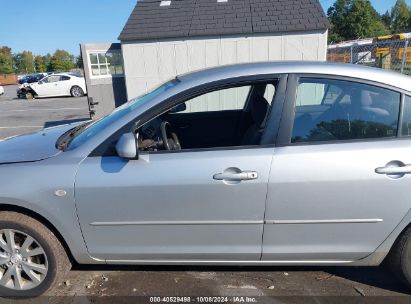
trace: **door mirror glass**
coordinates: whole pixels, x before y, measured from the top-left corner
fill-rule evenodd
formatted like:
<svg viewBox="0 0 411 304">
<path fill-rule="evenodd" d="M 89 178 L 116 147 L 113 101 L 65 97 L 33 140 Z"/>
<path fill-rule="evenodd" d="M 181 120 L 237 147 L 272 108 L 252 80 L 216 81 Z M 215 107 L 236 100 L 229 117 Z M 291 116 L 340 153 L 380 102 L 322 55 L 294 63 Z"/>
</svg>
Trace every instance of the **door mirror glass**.
<svg viewBox="0 0 411 304">
<path fill-rule="evenodd" d="M 125 159 L 138 159 L 138 141 L 136 137 L 133 133 L 129 132 L 131 133 L 126 133 L 121 136 L 118 141 L 116 145 L 116 151 L 118 155 L 119 156 Z"/>
</svg>

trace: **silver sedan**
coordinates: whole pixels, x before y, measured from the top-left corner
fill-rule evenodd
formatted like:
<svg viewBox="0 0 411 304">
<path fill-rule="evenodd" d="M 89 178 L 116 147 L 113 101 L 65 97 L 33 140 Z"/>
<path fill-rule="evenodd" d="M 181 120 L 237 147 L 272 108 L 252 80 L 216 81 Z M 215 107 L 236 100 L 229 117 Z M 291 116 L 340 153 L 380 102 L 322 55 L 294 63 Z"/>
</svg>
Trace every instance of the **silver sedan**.
<svg viewBox="0 0 411 304">
<path fill-rule="evenodd" d="M 319 63 L 288 62 L 235 65 L 210 69 L 180 76 L 125 104 L 100 120 L 45 129 L 37 133 L 10 138 L 0 142 L 0 294 L 8 296 L 37 296 L 50 289 L 65 276 L 73 261 L 82 264 L 158 264 L 257 265 L 336 265 L 375 266 L 387 259 L 396 275 L 407 284 L 411 284 L 411 190 L 411 108 L 411 78 L 399 74 L 359 66 Z"/>
</svg>

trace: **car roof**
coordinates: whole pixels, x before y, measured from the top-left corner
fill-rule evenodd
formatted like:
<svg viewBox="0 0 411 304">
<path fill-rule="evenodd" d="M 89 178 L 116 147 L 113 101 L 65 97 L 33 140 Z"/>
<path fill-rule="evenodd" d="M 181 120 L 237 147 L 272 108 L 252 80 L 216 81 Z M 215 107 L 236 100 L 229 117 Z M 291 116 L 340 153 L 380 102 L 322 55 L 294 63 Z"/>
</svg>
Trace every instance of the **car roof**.
<svg viewBox="0 0 411 304">
<path fill-rule="evenodd" d="M 204 83 L 245 76 L 278 74 L 315 74 L 354 78 L 363 80 L 367 80 L 387 85 L 411 92 L 411 77 L 396 72 L 359 65 L 351 64 L 320 62 L 298 61 L 283 61 L 281 62 L 267 62 L 249 63 L 229 65 L 202 70 L 184 74 L 178 77 L 181 81 L 190 83 L 191 86 L 200 85 Z"/>
<path fill-rule="evenodd" d="M 74 77 L 85 78 L 80 74 L 72 73 L 68 72 L 70 73 L 53 73 L 49 75 L 46 76 L 65 76 Z"/>
<path fill-rule="evenodd" d="M 53 73 L 49 75 L 46 76 L 72 76 L 70 74 L 66 73 Z"/>
</svg>

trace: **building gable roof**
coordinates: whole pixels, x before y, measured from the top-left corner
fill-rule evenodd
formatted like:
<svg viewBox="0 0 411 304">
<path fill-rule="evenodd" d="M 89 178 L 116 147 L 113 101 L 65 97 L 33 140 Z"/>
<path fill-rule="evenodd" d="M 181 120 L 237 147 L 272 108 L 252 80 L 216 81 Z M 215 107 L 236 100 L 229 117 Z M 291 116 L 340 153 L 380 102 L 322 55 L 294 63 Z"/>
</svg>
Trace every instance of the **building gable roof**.
<svg viewBox="0 0 411 304">
<path fill-rule="evenodd" d="M 119 37 L 120 41 L 145 40 L 175 38 L 191 38 L 204 36 L 249 34 L 320 30 L 327 30 L 329 23 L 318 0 L 194 0 L 172 0 L 170 5 L 160 6 L 161 0 L 139 0 Z"/>
</svg>

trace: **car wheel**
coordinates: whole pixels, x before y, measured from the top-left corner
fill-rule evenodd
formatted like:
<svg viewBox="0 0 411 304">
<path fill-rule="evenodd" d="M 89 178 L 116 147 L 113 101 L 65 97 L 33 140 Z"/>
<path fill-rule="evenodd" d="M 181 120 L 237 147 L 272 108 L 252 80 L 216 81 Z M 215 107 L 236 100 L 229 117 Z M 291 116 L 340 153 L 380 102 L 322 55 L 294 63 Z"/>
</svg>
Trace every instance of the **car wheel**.
<svg viewBox="0 0 411 304">
<path fill-rule="evenodd" d="M 26 92 L 25 94 L 25 98 L 28 100 L 30 100 L 34 99 L 34 96 L 32 92 Z"/>
<path fill-rule="evenodd" d="M 397 278 L 410 288 L 411 288 L 411 227 L 408 227 L 400 236 L 396 241 L 393 246 L 387 258 L 387 264 Z"/>
<path fill-rule="evenodd" d="M 29 297 L 38 296 L 52 289 L 58 282 L 62 281 L 64 277 L 72 266 L 62 245 L 56 236 L 48 228 L 38 221 L 32 218 L 22 214 L 14 212 L 0 212 L 0 296 L 13 297 Z"/>
<path fill-rule="evenodd" d="M 73 86 L 70 91 L 72 97 L 80 97 L 84 96 L 84 93 L 81 87 L 77 86 Z"/>
<path fill-rule="evenodd" d="M 28 91 L 28 93 L 27 91 L 25 96 L 27 98 L 25 99 L 32 100 L 34 99 L 34 95 L 33 92 Z"/>
</svg>

